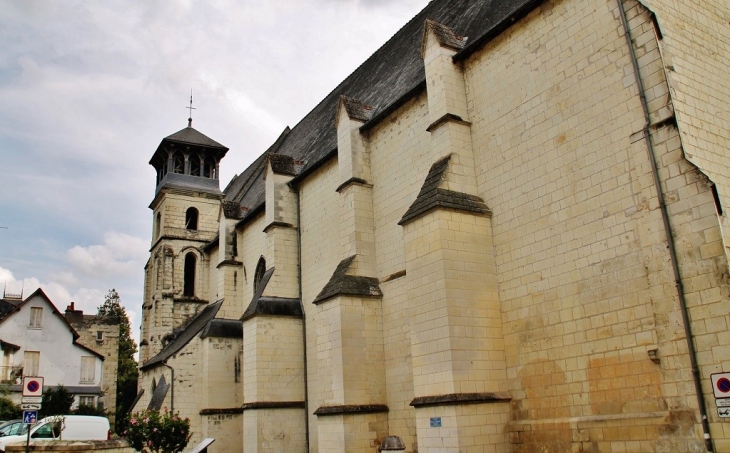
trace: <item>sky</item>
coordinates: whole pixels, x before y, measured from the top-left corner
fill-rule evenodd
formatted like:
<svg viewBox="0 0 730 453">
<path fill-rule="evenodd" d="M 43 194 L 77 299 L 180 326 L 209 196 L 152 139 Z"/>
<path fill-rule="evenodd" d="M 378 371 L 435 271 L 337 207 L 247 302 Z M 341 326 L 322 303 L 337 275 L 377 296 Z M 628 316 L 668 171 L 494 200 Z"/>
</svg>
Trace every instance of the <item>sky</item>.
<svg viewBox="0 0 730 453">
<path fill-rule="evenodd" d="M 64 0 L 0 0 L 0 283 L 7 292 L 29 295 L 40 286 L 62 312 L 71 301 L 86 313 L 94 314 L 111 287 L 119 292 L 138 340 L 144 269 L 151 243 L 152 213 L 148 207 L 154 196 L 155 174 L 148 161 L 163 138 L 187 126 L 191 89 L 193 97 L 193 127 L 231 149 L 221 164 L 220 188 L 270 146 L 286 126 L 294 127 L 311 109 L 427 4 L 429 0 L 251 0 L 225 1 L 161 0 L 107 0 L 100 2 Z"/>
</svg>

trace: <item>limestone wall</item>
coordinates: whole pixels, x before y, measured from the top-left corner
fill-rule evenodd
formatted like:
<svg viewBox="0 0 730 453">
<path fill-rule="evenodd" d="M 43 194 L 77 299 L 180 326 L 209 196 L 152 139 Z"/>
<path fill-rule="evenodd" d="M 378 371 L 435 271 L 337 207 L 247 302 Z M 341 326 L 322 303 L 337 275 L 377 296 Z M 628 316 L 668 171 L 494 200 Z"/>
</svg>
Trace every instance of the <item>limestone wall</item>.
<svg viewBox="0 0 730 453">
<path fill-rule="evenodd" d="M 725 209 L 730 208 L 730 169 L 727 150 L 730 136 L 730 79 L 727 75 L 727 69 L 730 65 L 730 9 L 725 1 L 705 0 L 701 1 L 679 0 L 668 1 L 646 0 L 641 2 L 655 13 L 663 35 L 661 46 L 663 61 L 670 83 L 678 124 L 686 158 L 701 169 L 717 186 Z"/>
<path fill-rule="evenodd" d="M 517 451 L 533 451 L 536 443 L 566 449 L 580 432 L 582 444 L 614 449 L 625 440 L 625 433 L 606 422 L 584 430 L 569 426 L 568 420 L 625 419 L 620 425 L 638 427 L 637 449 L 660 445 L 673 451 L 685 451 L 702 444 L 695 418 L 696 407 L 677 298 L 646 144 L 639 134 L 645 124 L 615 2 L 548 2 L 467 62 L 466 76 L 479 188 L 494 214 L 492 218 L 513 412 L 512 441 Z M 716 278 L 721 251 L 717 246 L 720 231 L 707 182 L 682 159 L 675 127 L 655 128 L 652 137 L 668 197 L 669 209 L 689 297 L 703 286 L 718 295 L 711 303 L 719 303 L 722 282 Z M 659 439 L 661 430 L 677 430 L 682 425 L 687 438 Z M 649 360 L 652 349 L 662 357 L 658 364 Z M 645 70 L 652 55 L 646 52 L 640 63 Z M 536 428 L 551 434 L 534 435 Z"/>
<path fill-rule="evenodd" d="M 323 228 L 325 232 L 333 225 L 338 225 L 339 207 L 339 195 L 335 190 L 338 185 L 338 172 L 337 161 L 333 160 L 324 165 L 312 175 L 300 189 L 300 216 L 302 263 L 302 299 L 307 327 L 306 333 L 307 359 L 309 364 L 316 362 L 320 354 L 327 356 L 327 351 L 317 350 L 317 325 L 322 307 L 313 305 L 312 302 L 328 281 L 339 261 L 344 258 L 340 251 L 339 235 L 333 235 L 327 240 L 328 235 L 323 235 Z M 310 432 L 310 451 L 318 451 L 317 417 L 312 414 L 326 397 L 323 393 L 330 385 L 326 371 L 310 365 L 307 369 L 308 376 L 308 409 Z"/>
</svg>

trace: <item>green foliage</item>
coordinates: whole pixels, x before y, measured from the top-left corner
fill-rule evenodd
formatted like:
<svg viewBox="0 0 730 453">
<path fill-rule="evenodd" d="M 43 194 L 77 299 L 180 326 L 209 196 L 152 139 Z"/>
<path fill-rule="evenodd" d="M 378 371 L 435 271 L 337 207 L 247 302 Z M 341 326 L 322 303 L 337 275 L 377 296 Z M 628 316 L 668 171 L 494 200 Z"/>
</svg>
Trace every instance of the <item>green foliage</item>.
<svg viewBox="0 0 730 453">
<path fill-rule="evenodd" d="M 137 352 L 137 346 L 131 335 L 130 323 L 125 309 L 122 305 L 120 296 L 115 289 L 110 289 L 103 304 L 98 307 L 97 315 L 104 316 L 115 316 L 119 318 L 120 324 L 117 383 L 116 424 L 117 434 L 121 431 L 126 414 L 135 398 L 137 393 L 138 365 L 133 355 Z"/>
<path fill-rule="evenodd" d="M 123 431 L 122 435 L 136 451 L 144 453 L 180 453 L 186 447 L 191 435 L 190 428 L 190 420 L 186 418 L 180 418 L 178 413 L 172 414 L 165 408 L 163 414 L 158 411 L 150 410 L 135 413 L 131 415 L 127 428 Z"/>
<path fill-rule="evenodd" d="M 106 417 L 109 415 L 104 410 L 92 405 L 79 405 L 77 409 L 75 409 L 72 413 L 76 415 L 82 415 L 101 416 Z"/>
<path fill-rule="evenodd" d="M 22 411 L 19 406 L 15 404 L 9 399 L 5 397 L 0 397 L 0 420 L 10 420 L 22 417 Z"/>
<path fill-rule="evenodd" d="M 57 387 L 44 390 L 42 397 L 42 406 L 39 412 L 39 418 L 41 418 L 56 415 L 63 415 L 70 414 L 73 403 L 75 398 L 65 387 L 59 384 Z"/>
</svg>

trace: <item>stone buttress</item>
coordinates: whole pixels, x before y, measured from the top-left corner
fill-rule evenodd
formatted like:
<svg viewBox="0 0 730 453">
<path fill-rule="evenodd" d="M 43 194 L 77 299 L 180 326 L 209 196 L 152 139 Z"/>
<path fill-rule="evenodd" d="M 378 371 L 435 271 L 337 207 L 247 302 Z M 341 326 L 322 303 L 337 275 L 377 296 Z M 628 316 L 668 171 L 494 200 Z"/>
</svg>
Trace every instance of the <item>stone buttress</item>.
<svg viewBox="0 0 730 453">
<path fill-rule="evenodd" d="M 253 299 L 241 318 L 243 322 L 244 416 L 244 451 L 306 451 L 306 425 L 305 416 L 303 322 L 299 292 L 297 194 L 287 185 L 295 174 L 295 165 L 291 157 L 271 153 L 268 157 L 265 172 L 266 202 L 266 226 L 264 230 L 267 236 L 266 259 L 268 268 L 256 285 Z"/>
<path fill-rule="evenodd" d="M 471 445 L 508 446 L 508 439 L 505 433 L 509 409 L 506 379 L 506 368 L 491 230 L 491 212 L 482 199 L 478 198 L 464 79 L 460 68 L 451 58 L 464 44 L 465 38 L 457 36 L 447 27 L 427 20 L 421 50 L 425 66 L 430 122 L 432 166 L 416 199 L 399 222 L 403 227 L 408 287 L 414 391 L 412 404 L 415 408 L 419 452 L 458 452 Z"/>
<path fill-rule="evenodd" d="M 340 244 L 344 258 L 338 265 L 329 281 L 314 300 L 318 318 L 316 367 L 325 375 L 325 395 L 320 406 L 315 410 L 320 452 L 371 452 L 388 434 L 381 301 L 382 297 L 375 271 L 375 257 L 372 182 L 368 144 L 358 128 L 371 116 L 372 108 L 355 99 L 340 96 L 335 123 L 337 129 L 340 208 Z"/>
</svg>

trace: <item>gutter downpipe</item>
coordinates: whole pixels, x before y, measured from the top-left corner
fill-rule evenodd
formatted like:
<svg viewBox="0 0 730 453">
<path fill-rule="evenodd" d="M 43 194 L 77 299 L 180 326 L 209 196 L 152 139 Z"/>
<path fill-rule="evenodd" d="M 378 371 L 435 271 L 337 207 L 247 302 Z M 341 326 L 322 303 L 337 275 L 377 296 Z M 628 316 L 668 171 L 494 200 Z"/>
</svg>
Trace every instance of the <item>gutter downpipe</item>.
<svg viewBox="0 0 730 453">
<path fill-rule="evenodd" d="M 170 394 L 171 392 L 170 405 L 170 412 L 174 414 L 174 368 L 169 365 L 168 365 L 166 361 L 162 362 L 163 365 L 170 369 L 171 373 Z"/>
<path fill-rule="evenodd" d="M 308 386 L 307 343 L 306 316 L 303 303 L 302 284 L 302 269 L 301 238 L 300 199 L 300 192 L 297 187 L 296 191 L 297 215 L 297 224 L 298 242 L 297 246 L 298 256 L 298 282 L 301 308 L 302 312 L 303 334 L 303 338 L 304 382 L 305 427 L 305 451 L 308 453 L 310 450 L 310 436 L 309 409 Z"/>
<path fill-rule="evenodd" d="M 690 323 L 688 310 L 684 293 L 673 236 L 656 163 L 654 149 L 650 135 L 650 117 L 642 80 L 640 75 L 638 61 L 633 47 L 633 43 L 622 0 L 617 0 L 618 8 L 628 47 L 638 90 L 645 119 L 643 133 L 647 148 L 664 227 L 674 275 L 675 283 L 679 298 L 680 309 L 688 348 L 692 374 L 697 398 L 706 449 L 708 453 L 714 453 L 714 447 L 710 432 L 706 407 L 702 390 L 699 370 Z"/>
</svg>

